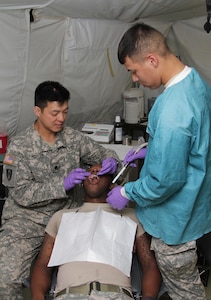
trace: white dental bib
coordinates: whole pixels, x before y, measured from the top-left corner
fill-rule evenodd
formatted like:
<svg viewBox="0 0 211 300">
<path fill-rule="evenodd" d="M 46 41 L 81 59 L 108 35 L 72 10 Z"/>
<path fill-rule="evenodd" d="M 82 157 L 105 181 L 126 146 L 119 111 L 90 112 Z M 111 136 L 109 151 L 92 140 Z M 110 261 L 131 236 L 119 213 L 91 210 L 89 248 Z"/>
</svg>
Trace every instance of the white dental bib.
<svg viewBox="0 0 211 300">
<path fill-rule="evenodd" d="M 136 231 L 137 224 L 128 217 L 114 214 L 104 211 L 99 207 L 96 211 L 90 212 L 71 212 L 63 214 L 51 257 L 48 265 L 49 267 L 56 266 L 75 261 L 87 261 L 107 264 L 117 268 L 118 269 L 128 276 L 130 276 L 132 253 Z"/>
</svg>

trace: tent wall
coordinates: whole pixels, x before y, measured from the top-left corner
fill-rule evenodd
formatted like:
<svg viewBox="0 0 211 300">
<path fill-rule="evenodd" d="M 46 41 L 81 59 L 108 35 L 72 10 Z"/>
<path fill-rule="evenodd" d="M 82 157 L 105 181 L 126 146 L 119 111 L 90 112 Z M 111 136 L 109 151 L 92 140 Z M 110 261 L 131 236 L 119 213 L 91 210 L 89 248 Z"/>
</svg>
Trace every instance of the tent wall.
<svg viewBox="0 0 211 300">
<path fill-rule="evenodd" d="M 184 21 L 177 22 L 173 25 L 172 29 L 173 33 L 173 39 L 176 43 L 178 48 L 178 54 L 181 58 L 187 65 L 195 67 L 204 78 L 211 84 L 211 61 L 210 57 L 211 41 L 211 35 L 204 31 L 204 25 L 206 21 L 206 17 L 199 17 L 201 18 L 192 19 Z"/>
<path fill-rule="evenodd" d="M 7 123 L 10 136 L 14 135 L 29 126 L 35 118 L 33 113 L 34 99 L 34 90 L 39 83 L 45 80 L 57 80 L 66 86 L 71 93 L 70 110 L 67 123 L 75 128 L 79 128 L 84 122 L 112 123 L 116 114 L 122 114 L 123 105 L 122 96 L 123 91 L 131 84 L 130 74 L 125 70 L 124 66 L 120 65 L 117 59 L 117 49 L 120 38 L 130 25 L 130 23 L 121 21 L 98 19 L 78 19 L 67 17 L 46 17 L 39 11 L 34 12 L 34 22 L 30 23 L 29 10 L 0 11 L 1 50 L 0 61 L 0 84 L 1 102 L 0 119 L 4 119 Z M 211 76 L 210 59 L 208 51 L 211 45 L 210 36 L 202 29 L 207 17 L 202 17 L 190 20 L 174 22 L 164 22 L 147 19 L 140 20 L 156 27 L 166 35 L 170 46 L 177 55 L 186 63 L 195 67 L 211 84 Z M 155 95 L 160 91 L 150 91 L 145 88 L 145 98 Z"/>
</svg>

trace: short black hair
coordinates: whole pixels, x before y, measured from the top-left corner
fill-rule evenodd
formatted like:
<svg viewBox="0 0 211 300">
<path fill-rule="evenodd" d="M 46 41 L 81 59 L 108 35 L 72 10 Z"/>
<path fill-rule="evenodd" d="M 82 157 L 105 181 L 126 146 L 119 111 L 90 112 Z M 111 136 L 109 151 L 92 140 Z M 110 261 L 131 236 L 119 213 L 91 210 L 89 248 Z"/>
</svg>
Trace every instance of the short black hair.
<svg viewBox="0 0 211 300">
<path fill-rule="evenodd" d="M 143 23 L 136 23 L 127 30 L 121 39 L 119 43 L 117 56 L 120 63 L 124 65 L 127 55 L 130 59 L 135 56 L 139 56 L 140 57 L 145 55 L 150 52 L 153 52 L 163 56 L 170 52 L 165 38 L 161 32 L 147 24 Z"/>
<path fill-rule="evenodd" d="M 37 106 L 42 110 L 46 107 L 48 102 L 55 101 L 56 101 L 62 104 L 70 99 L 70 92 L 63 86 L 58 82 L 52 81 L 44 81 L 38 85 L 35 91 L 35 106 Z"/>
</svg>

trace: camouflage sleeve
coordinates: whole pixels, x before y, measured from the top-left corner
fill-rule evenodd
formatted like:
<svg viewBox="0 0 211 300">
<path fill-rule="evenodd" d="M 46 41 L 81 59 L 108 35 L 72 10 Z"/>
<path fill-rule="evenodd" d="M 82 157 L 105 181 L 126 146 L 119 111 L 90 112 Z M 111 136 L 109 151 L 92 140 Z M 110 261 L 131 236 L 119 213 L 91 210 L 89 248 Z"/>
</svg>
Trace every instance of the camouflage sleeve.
<svg viewBox="0 0 211 300">
<path fill-rule="evenodd" d="M 63 178 L 76 167 L 94 164 L 101 164 L 106 157 L 113 157 L 119 162 L 119 168 L 121 168 L 121 162 L 117 154 L 112 150 L 105 148 L 95 141 L 79 132 L 70 129 L 63 137 L 66 147 L 59 147 L 56 156 L 50 150 L 40 152 L 39 140 L 34 142 L 29 133 L 26 140 L 24 135 L 16 138 L 9 144 L 4 161 L 3 180 L 4 185 L 8 188 L 9 192 L 8 201 L 11 197 L 15 202 L 24 207 L 38 207 L 46 205 L 56 200 L 62 201 L 60 200 L 66 201 L 68 197 L 63 186 Z M 58 163 L 54 164 L 54 159 Z"/>
<path fill-rule="evenodd" d="M 20 205 L 25 207 L 29 207 L 42 206 L 52 202 L 53 199 L 62 199 L 67 198 L 67 196 L 63 186 L 63 173 L 49 173 L 45 172 L 44 167 L 44 163 L 39 161 L 35 160 L 34 164 L 34 168 L 36 168 L 36 172 L 32 171 L 29 161 L 20 150 L 14 142 L 13 144 L 9 145 L 4 159 L 3 176 L 3 184 L 7 187 L 9 192 L 8 199 L 12 198 L 16 202 Z"/>
</svg>

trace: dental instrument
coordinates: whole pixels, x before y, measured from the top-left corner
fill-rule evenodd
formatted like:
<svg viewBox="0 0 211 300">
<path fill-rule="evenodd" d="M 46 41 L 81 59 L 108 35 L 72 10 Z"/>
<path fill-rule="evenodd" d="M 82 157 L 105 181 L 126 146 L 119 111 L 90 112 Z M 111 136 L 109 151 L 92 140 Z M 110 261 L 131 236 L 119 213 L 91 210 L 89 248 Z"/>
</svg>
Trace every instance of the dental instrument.
<svg viewBox="0 0 211 300">
<path fill-rule="evenodd" d="M 123 173 L 127 168 L 130 164 L 130 162 L 129 162 L 124 166 L 123 167 L 115 177 L 112 182 L 113 184 L 116 183 L 116 182 Z M 143 143 L 140 145 L 138 145 L 133 148 L 134 152 L 134 154 L 137 154 L 139 151 L 140 150 L 148 145 L 148 143 L 146 142 L 144 143 Z"/>
</svg>

